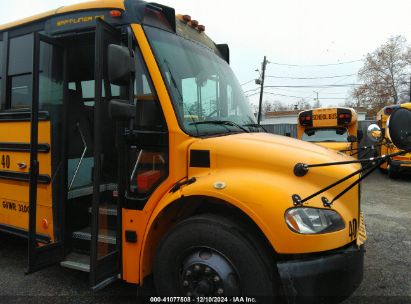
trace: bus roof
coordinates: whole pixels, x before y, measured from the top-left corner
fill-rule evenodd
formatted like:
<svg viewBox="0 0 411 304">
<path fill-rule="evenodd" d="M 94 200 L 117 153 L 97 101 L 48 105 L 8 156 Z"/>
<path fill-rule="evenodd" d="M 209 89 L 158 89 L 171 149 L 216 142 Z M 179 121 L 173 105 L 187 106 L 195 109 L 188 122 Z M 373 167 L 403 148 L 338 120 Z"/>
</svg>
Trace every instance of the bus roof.
<svg viewBox="0 0 411 304">
<path fill-rule="evenodd" d="M 210 49 L 223 59 L 229 62 L 229 51 L 227 45 L 218 45 L 204 33 L 205 27 L 201 30 L 194 28 L 184 21 L 182 15 L 175 15 L 174 9 L 168 7 L 153 3 L 146 2 L 142 0 L 93 0 L 95 1 L 90 1 L 62 7 L 29 17 L 2 25 L 0 25 L 0 32 L 8 30 L 8 31 L 42 21 L 46 22 L 50 19 L 62 15 L 66 15 L 70 13 L 78 13 L 83 11 L 100 10 L 105 10 L 116 9 L 126 11 L 128 7 L 126 5 L 146 6 L 154 5 L 165 11 L 168 16 L 170 24 L 174 24 L 173 30 L 179 35 L 190 39 L 202 44 Z M 73 27 L 66 26 L 57 28 L 53 25 L 50 34 L 53 34 L 70 31 Z M 144 21 L 133 17 L 127 22 L 136 23 L 141 23 Z M 133 8 L 131 8 L 129 13 L 133 15 Z M 89 22 L 84 27 L 92 25 Z M 122 23 L 121 18 L 118 22 Z M 111 19 L 114 23 L 115 19 Z"/>
<path fill-rule="evenodd" d="M 342 109 L 349 110 L 353 112 L 356 112 L 355 109 L 347 107 L 328 107 L 326 108 L 314 108 L 306 110 L 301 111 L 299 114 L 299 115 L 307 111 L 330 111 L 338 109 Z"/>
<path fill-rule="evenodd" d="M 7 29 L 16 27 L 47 18 L 53 16 L 66 13 L 77 11 L 93 9 L 100 9 L 104 8 L 108 9 L 111 8 L 120 9 L 124 10 L 125 9 L 123 0 L 96 0 L 94 1 L 90 1 L 76 4 L 72 5 L 59 7 L 59 8 L 42 13 L 29 17 L 8 23 L 0 25 L 0 31 L 3 31 Z"/>
</svg>

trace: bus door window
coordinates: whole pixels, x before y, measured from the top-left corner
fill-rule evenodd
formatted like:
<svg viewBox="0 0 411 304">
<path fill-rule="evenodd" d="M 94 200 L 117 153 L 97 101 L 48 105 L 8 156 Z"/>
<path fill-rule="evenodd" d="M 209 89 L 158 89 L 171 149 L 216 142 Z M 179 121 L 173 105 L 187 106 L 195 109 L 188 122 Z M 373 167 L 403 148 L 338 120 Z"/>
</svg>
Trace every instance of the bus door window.
<svg viewBox="0 0 411 304">
<path fill-rule="evenodd" d="M 69 48 L 68 65 L 69 73 L 68 108 L 67 145 L 68 149 L 67 153 L 68 157 L 68 191 L 83 187 L 91 186 L 92 182 L 93 154 L 93 128 L 92 111 L 88 111 L 89 107 L 85 104 L 85 100 L 83 95 L 82 82 L 93 78 L 94 45 L 92 44 L 93 38 L 91 34 L 75 47 Z M 72 38 L 68 38 L 67 44 L 70 44 Z"/>
</svg>

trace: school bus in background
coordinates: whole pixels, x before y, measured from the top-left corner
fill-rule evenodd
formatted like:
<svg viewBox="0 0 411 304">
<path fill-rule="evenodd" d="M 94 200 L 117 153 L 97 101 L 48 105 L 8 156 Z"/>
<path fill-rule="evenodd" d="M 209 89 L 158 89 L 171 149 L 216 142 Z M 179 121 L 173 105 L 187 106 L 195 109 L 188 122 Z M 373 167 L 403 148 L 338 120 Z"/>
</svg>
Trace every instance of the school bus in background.
<svg viewBox="0 0 411 304">
<path fill-rule="evenodd" d="M 332 152 L 310 143 L 262 132 L 229 65 L 229 47 L 224 44 L 215 44 L 205 33 L 205 27 L 187 15 L 176 15 L 172 7 L 135 0 L 107 0 L 88 2 L 64 7 L 0 27 L 1 74 L 0 151 L 2 161 L 0 171 L 0 230 L 28 238 L 28 272 L 34 272 L 52 263 L 90 273 L 90 285 L 97 290 L 118 279 L 143 286 L 145 279 L 153 277 L 157 295 L 202 296 L 263 295 L 263 301 L 272 302 L 274 296 L 284 294 L 290 297 L 338 295 L 343 298 L 351 294 L 362 280 L 364 251 L 359 231 L 365 227 L 360 215 L 360 195 L 357 184 L 327 208 L 318 196 L 303 204 L 296 201 L 357 170 L 359 166 L 354 164 L 312 170 L 304 176 L 293 174 L 293 168 L 300 162 L 316 163 L 348 160 L 348 156 Z M 322 196 L 332 199 L 359 177 L 353 176 L 339 185 L 325 191 Z M 356 117 L 348 112 L 343 119 L 350 122 Z"/>
<path fill-rule="evenodd" d="M 376 116 L 376 120 L 377 124 L 383 132 L 384 138 L 383 142 L 379 145 L 377 149 L 378 155 L 384 155 L 392 153 L 398 152 L 399 150 L 390 140 L 389 132 L 387 132 L 387 122 L 390 115 L 394 110 L 400 107 L 411 109 L 411 103 L 402 103 L 404 104 L 386 106 L 379 111 Z M 411 172 L 411 153 L 401 155 L 392 157 L 388 162 L 384 163 L 380 166 L 381 171 L 387 172 L 388 176 L 392 178 L 396 178 L 402 172 Z"/>
<path fill-rule="evenodd" d="M 322 146 L 328 148 L 338 151 L 343 151 L 347 154 L 353 156 L 358 156 L 358 143 L 361 139 L 363 135 L 361 130 L 358 130 L 357 112 L 351 108 L 337 107 L 339 108 L 318 108 L 300 112 L 298 117 L 297 130 L 297 138 L 306 141 L 312 142 Z"/>
</svg>

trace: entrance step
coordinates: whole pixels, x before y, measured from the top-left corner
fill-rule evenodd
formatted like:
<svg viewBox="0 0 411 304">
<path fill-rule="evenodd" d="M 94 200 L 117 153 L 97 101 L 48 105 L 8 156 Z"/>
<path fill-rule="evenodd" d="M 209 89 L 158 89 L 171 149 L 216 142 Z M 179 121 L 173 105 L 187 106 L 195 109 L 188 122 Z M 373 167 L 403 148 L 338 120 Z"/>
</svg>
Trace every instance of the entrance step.
<svg viewBox="0 0 411 304">
<path fill-rule="evenodd" d="M 65 260 L 60 262 L 60 265 L 64 267 L 81 271 L 86 272 L 90 272 L 90 256 L 73 252 L 68 255 L 67 255 Z"/>
<path fill-rule="evenodd" d="M 104 205 L 99 206 L 99 214 L 111 216 L 117 216 L 117 207 L 116 205 L 106 204 Z M 91 205 L 88 210 L 89 212 L 90 214 L 92 210 L 92 209 Z"/>
<path fill-rule="evenodd" d="M 111 244 L 115 245 L 116 243 L 116 232 L 115 230 L 105 229 L 99 229 L 98 242 L 103 243 Z M 91 227 L 89 226 L 78 231 L 74 231 L 72 235 L 73 239 L 88 241 L 91 241 Z"/>
</svg>

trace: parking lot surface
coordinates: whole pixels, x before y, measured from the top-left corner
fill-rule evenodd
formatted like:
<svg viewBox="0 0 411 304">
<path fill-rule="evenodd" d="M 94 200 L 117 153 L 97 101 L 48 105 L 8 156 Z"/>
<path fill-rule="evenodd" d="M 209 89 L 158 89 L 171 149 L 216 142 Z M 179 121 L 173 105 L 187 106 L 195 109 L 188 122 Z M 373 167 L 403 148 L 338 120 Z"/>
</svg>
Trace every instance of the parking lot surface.
<svg viewBox="0 0 411 304">
<path fill-rule="evenodd" d="M 346 300 L 343 304 L 360 303 L 411 303 L 411 177 L 404 177 L 394 181 L 379 172 L 375 173 L 365 180 L 362 186 L 362 204 L 367 230 L 366 254 L 364 278 L 361 285 L 351 298 Z M 88 274 L 66 269 L 56 265 L 29 275 L 25 275 L 27 249 L 25 240 L 0 233 L 0 303 L 135 303 L 136 287 L 122 282 L 117 282 L 102 291 L 93 294 L 89 289 Z"/>
</svg>

